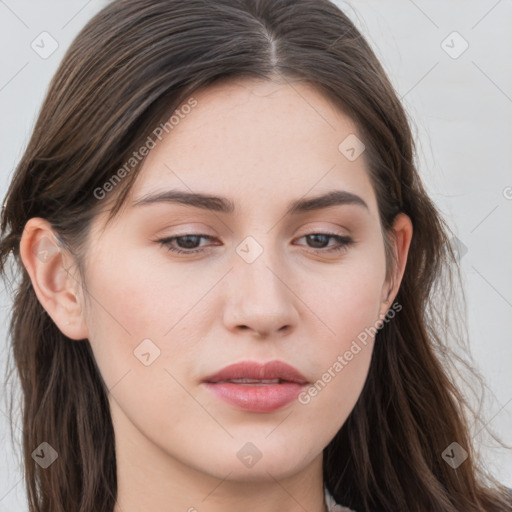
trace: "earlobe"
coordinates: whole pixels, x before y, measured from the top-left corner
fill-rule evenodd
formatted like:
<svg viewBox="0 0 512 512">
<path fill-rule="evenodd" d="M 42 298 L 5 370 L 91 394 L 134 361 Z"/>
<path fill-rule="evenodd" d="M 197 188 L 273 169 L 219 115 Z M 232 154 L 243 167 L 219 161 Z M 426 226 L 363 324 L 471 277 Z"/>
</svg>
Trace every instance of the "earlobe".
<svg viewBox="0 0 512 512">
<path fill-rule="evenodd" d="M 20 255 L 24 266 L 31 280 L 34 291 L 41 304 L 63 334 L 72 339 L 80 340 L 88 337 L 88 332 L 83 315 L 82 308 L 77 298 L 76 290 L 78 282 L 67 270 L 72 260 L 69 255 L 59 244 L 50 224 L 42 218 L 31 218 L 25 226 L 20 243 Z"/>
</svg>

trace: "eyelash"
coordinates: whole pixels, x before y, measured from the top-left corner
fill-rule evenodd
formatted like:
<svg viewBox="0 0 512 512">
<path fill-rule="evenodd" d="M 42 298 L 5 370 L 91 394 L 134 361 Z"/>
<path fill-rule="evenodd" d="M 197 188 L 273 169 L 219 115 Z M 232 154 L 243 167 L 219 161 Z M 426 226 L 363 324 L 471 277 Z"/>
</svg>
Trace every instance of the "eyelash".
<svg viewBox="0 0 512 512">
<path fill-rule="evenodd" d="M 334 253 L 338 253 L 345 250 L 354 243 L 353 239 L 347 236 L 344 236 L 333 233 L 321 232 L 315 232 L 303 236 L 298 239 L 315 235 L 321 235 L 330 238 L 336 239 L 340 245 L 332 247 L 328 249 L 323 249 L 308 248 L 314 252 L 327 253 L 331 254 Z M 195 237 L 211 239 L 214 238 L 208 235 L 196 234 L 185 234 L 179 236 L 169 237 L 157 240 L 161 245 L 165 247 L 168 251 L 179 254 L 196 254 L 204 251 L 205 249 L 201 248 L 186 250 L 174 247 L 170 244 L 175 240 L 187 237 Z"/>
</svg>

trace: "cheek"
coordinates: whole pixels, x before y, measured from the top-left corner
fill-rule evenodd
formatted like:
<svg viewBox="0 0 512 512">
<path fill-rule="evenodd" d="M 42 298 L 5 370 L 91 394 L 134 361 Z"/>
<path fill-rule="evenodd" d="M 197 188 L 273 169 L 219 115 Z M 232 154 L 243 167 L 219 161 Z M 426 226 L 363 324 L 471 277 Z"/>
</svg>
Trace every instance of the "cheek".
<svg viewBox="0 0 512 512">
<path fill-rule="evenodd" d="M 148 264 L 149 260 L 140 253 L 132 252 L 130 256 L 116 261 L 97 258 L 87 284 L 91 306 L 88 325 L 90 333 L 90 340 L 98 365 L 107 384 L 115 382 L 129 370 L 132 375 L 147 376 L 150 368 L 173 368 L 172 361 L 185 361 L 197 355 L 194 351 L 192 331 L 201 332 L 205 329 L 208 318 L 206 308 L 207 300 L 200 300 L 215 282 L 212 277 L 212 284 L 194 278 L 192 273 L 160 266 Z M 146 367 L 141 359 L 153 361 Z"/>
<path fill-rule="evenodd" d="M 127 339 L 134 338 L 134 341 L 140 337 L 162 337 L 164 333 L 178 320 L 168 314 L 176 311 L 176 317 L 187 301 L 187 289 L 181 281 L 179 272 L 169 273 L 162 272 L 162 268 L 157 269 L 145 255 L 144 251 L 131 251 L 115 260 L 105 256 L 109 250 L 106 246 L 93 265 L 88 284 L 88 289 L 93 299 L 93 307 L 95 311 L 94 322 L 106 332 L 97 334 L 111 336 L 113 332 L 119 332 Z"/>
<path fill-rule="evenodd" d="M 131 258 L 121 258 L 117 261 L 99 256 L 91 261 L 91 269 L 88 276 L 87 291 L 89 296 L 90 310 L 88 317 L 89 340 L 96 360 L 108 388 L 128 371 L 138 371 L 138 367 L 143 365 L 136 358 L 134 352 L 144 339 L 152 339 L 157 347 L 161 343 L 155 340 L 160 336 L 164 326 L 158 326 L 155 321 L 159 314 L 158 308 L 161 303 L 155 295 L 145 275 L 144 264 L 135 265 Z"/>
<path fill-rule="evenodd" d="M 330 337 L 337 349 L 342 349 L 362 332 L 375 326 L 378 320 L 382 297 L 382 289 L 385 277 L 385 269 L 384 256 L 376 258 L 368 252 L 360 257 L 356 256 L 344 264 L 340 264 L 339 269 L 322 280 L 322 286 L 316 288 L 316 292 L 308 295 L 309 304 L 317 304 L 318 317 L 326 324 L 326 341 Z M 328 343 L 331 347 L 333 343 Z"/>
<path fill-rule="evenodd" d="M 381 301 L 382 286 L 385 278 L 385 266 L 383 253 L 381 259 L 375 258 L 370 252 L 339 267 L 339 272 L 332 276 L 319 287 L 314 294 L 309 293 L 304 302 L 317 305 L 318 317 L 321 322 L 320 327 L 315 327 L 317 333 L 310 336 L 316 340 L 314 349 L 308 348 L 310 359 L 315 369 L 315 384 L 303 397 L 303 403 L 316 402 L 315 409 L 323 410 L 327 414 L 332 414 L 336 410 L 337 420 L 330 424 L 335 432 L 341 425 L 354 406 L 364 386 L 371 359 Z M 379 254 L 377 247 L 375 254 Z M 323 334 L 319 336 L 320 329 Z"/>
</svg>

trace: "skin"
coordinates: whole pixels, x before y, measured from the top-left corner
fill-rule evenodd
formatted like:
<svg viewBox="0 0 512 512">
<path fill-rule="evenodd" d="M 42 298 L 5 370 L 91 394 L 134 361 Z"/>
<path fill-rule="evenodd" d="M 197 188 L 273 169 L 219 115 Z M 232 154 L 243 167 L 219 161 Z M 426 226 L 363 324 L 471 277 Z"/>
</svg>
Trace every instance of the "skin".
<svg viewBox="0 0 512 512">
<path fill-rule="evenodd" d="M 71 256 L 59 247 L 46 262 L 34 256 L 42 239 L 54 240 L 50 225 L 42 218 L 31 218 L 26 225 L 19 248 L 39 301 L 70 341 L 88 339 L 109 392 L 115 434 L 118 469 L 118 502 L 115 512 L 162 511 L 233 512 L 246 509 L 255 512 L 301 511 L 324 512 L 322 451 L 350 415 L 366 380 L 373 347 L 373 339 L 306 405 L 297 400 L 272 413 L 246 413 L 218 399 L 200 381 L 231 363 L 247 360 L 263 362 L 278 359 L 294 366 L 313 384 L 349 349 L 358 335 L 381 319 L 393 302 L 402 279 L 413 229 L 409 218 L 401 213 L 394 223 L 396 266 L 387 281 L 384 247 L 375 194 L 367 172 L 364 153 L 351 162 L 337 148 L 348 135 L 358 133 L 353 122 L 310 85 L 244 79 L 215 85 L 194 94 L 199 104 L 149 154 L 121 213 L 102 231 L 107 214 L 96 217 L 89 235 L 86 264 L 87 292 L 78 283 Z M 186 205 L 163 203 L 132 207 L 131 202 L 153 192 L 175 189 L 225 196 L 235 203 L 236 214 L 207 211 Z M 289 201 L 316 196 L 334 189 L 348 191 L 361 197 L 368 205 L 345 204 L 294 215 L 284 214 Z M 157 239 L 186 234 L 204 234 L 213 238 L 196 239 L 194 248 L 205 248 L 202 253 L 187 255 L 170 253 Z M 160 355 L 148 367 L 133 355 L 139 343 L 148 338 L 160 349 Z M 316 241 L 305 235 L 325 232 L 351 237 L 355 242 L 336 254 L 324 251 L 339 244 L 334 237 Z M 250 235 L 264 251 L 250 264 L 235 250 Z M 243 464 L 236 454 L 249 441 L 261 451 L 261 459 L 250 468 Z M 170 245 L 187 251 L 182 239 Z"/>
</svg>

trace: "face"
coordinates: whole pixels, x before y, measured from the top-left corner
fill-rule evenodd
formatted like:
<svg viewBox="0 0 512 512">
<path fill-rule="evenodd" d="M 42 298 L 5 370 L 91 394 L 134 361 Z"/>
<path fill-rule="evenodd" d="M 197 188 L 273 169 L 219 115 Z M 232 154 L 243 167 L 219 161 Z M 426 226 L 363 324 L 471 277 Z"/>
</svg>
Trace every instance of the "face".
<svg viewBox="0 0 512 512">
<path fill-rule="evenodd" d="M 89 236 L 86 264 L 87 293 L 83 295 L 85 329 L 103 378 L 108 388 L 116 437 L 167 465 L 182 466 L 217 478 L 252 481 L 269 477 L 284 478 L 312 464 L 320 464 L 322 451 L 343 424 L 358 399 L 367 376 L 374 342 L 372 329 L 391 304 L 384 301 L 390 290 L 386 277 L 385 252 L 376 199 L 367 171 L 364 152 L 356 158 L 359 148 L 355 124 L 315 89 L 305 84 L 281 84 L 242 79 L 195 92 L 196 104 L 150 152 L 120 214 L 104 229 L 106 213 L 96 218 Z M 193 202 L 188 194 L 208 195 Z M 168 193 L 167 199 L 156 200 L 155 195 Z M 332 201 L 311 201 L 324 195 Z"/>
</svg>

